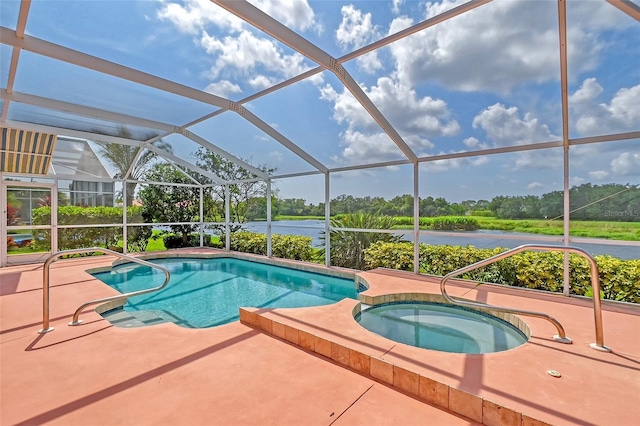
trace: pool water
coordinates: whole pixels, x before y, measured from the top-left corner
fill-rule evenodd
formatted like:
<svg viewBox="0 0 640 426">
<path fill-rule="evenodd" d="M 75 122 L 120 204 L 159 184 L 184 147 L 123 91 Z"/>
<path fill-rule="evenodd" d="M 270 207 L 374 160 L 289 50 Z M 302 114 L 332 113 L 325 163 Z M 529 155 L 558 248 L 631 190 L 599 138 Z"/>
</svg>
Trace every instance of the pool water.
<svg viewBox="0 0 640 426">
<path fill-rule="evenodd" d="M 167 288 L 157 292 L 129 298 L 124 307 L 125 311 L 146 311 L 154 314 L 160 318 L 188 328 L 204 328 L 225 324 L 239 319 L 239 307 L 283 308 L 316 306 L 331 304 L 346 298 L 357 298 L 358 293 L 353 280 L 230 258 L 200 259 L 171 258 L 151 260 L 151 262 L 167 268 L 172 275 Z M 128 263 L 117 267 L 108 272 L 93 274 L 96 278 L 123 293 L 159 286 L 164 280 L 164 274 L 156 269 L 140 265 Z"/>
<path fill-rule="evenodd" d="M 375 306 L 361 312 L 356 319 L 365 329 L 398 342 L 422 348 L 454 353 L 477 354 L 503 351 L 514 348 L 526 342 L 527 338 L 519 329 L 505 321 L 493 316 L 452 305 L 423 302 L 418 303 L 395 303 Z"/>
</svg>

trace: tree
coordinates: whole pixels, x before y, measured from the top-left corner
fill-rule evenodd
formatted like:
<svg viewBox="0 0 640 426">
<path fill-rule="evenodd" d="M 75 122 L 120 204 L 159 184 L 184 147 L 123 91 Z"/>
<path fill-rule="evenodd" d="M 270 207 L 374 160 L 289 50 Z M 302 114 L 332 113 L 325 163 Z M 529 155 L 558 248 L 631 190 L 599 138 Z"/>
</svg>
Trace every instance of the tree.
<svg viewBox="0 0 640 426">
<path fill-rule="evenodd" d="M 247 221 L 247 213 L 260 211 L 259 200 L 266 197 L 267 185 L 265 181 L 237 182 L 257 178 L 253 173 L 239 165 L 219 155 L 201 147 L 194 154 L 197 166 L 214 174 L 226 181 L 239 183 L 229 185 L 230 197 L 230 216 L 229 221 L 239 223 L 243 223 Z M 225 198 L 225 188 L 222 186 L 212 186 L 213 195 L 219 200 L 224 202 Z M 269 166 L 263 165 L 256 167 L 267 174 L 272 174 L 276 169 Z M 207 184 L 214 184 L 211 180 L 205 177 L 197 177 L 201 182 Z M 222 209 L 221 216 L 224 216 L 224 209 Z"/>
<path fill-rule="evenodd" d="M 264 197 L 249 200 L 249 201 L 246 213 L 246 219 L 248 220 L 267 219 L 267 199 L 268 198 Z M 271 210 L 271 214 L 273 218 L 279 214 L 279 204 L 277 199 L 275 195 L 272 195 Z"/>
<path fill-rule="evenodd" d="M 298 199 L 290 198 L 279 200 L 278 199 L 279 213 L 283 215 L 302 216 L 309 214 L 310 207 L 306 205 L 305 199 Z"/>
<path fill-rule="evenodd" d="M 413 216 L 413 196 L 406 194 L 405 195 L 397 196 L 393 198 L 390 202 L 395 208 L 395 215 L 402 216 Z"/>
<path fill-rule="evenodd" d="M 194 222 L 199 220 L 199 204 L 200 192 L 198 187 L 169 185 L 155 185 L 147 185 L 139 194 L 142 204 L 142 216 L 145 222 L 151 223 L 180 222 Z M 193 182 L 181 171 L 166 163 L 158 163 L 147 174 L 148 179 L 156 182 L 179 183 L 193 184 Z M 175 234 L 181 235 L 183 242 L 183 246 L 187 246 L 189 234 L 196 230 L 196 225 L 178 224 L 169 226 Z"/>
<path fill-rule="evenodd" d="M 563 217 L 564 201 L 564 195 L 563 191 L 552 191 L 541 196 L 540 203 L 539 201 L 540 209 L 540 215 L 546 219 L 554 219 Z"/>
<path fill-rule="evenodd" d="M 95 141 L 100 147 L 100 155 L 112 166 L 117 170 L 115 178 L 122 179 L 126 177 L 133 180 L 140 180 L 150 168 L 154 161 L 159 156 L 154 152 L 149 150 L 145 150 L 131 169 L 129 176 L 125 176 L 132 164 L 142 147 Z M 131 206 L 133 203 L 137 183 L 131 182 L 126 182 L 126 195 L 125 206 Z M 156 147 L 171 153 L 173 152 L 172 145 L 160 139 L 151 144 Z M 123 126 L 118 131 L 118 137 L 131 138 L 131 132 Z M 151 134 L 149 138 L 154 137 Z"/>
</svg>

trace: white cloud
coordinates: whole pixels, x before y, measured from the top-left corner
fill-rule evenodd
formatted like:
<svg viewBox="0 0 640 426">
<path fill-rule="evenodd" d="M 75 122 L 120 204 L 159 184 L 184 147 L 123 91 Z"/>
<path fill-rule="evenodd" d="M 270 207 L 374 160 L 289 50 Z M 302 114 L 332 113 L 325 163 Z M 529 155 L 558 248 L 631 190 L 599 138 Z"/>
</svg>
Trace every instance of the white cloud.
<svg viewBox="0 0 640 426">
<path fill-rule="evenodd" d="M 363 55 L 359 56 L 356 61 L 360 69 L 365 72 L 369 74 L 373 74 L 377 71 L 383 68 L 382 63 L 377 54 L 377 50 Z"/>
<path fill-rule="evenodd" d="M 179 31 L 195 35 L 194 42 L 212 58 L 214 63 L 207 76 L 214 80 L 208 88 L 215 88 L 218 80 L 221 75 L 235 86 L 226 86 L 236 92 L 235 88 L 241 88 L 242 82 L 248 82 L 251 87 L 258 90 L 263 89 L 283 80 L 307 71 L 312 66 L 306 64 L 304 56 L 296 52 L 289 54 L 274 40 L 253 32 L 251 26 L 228 12 L 207 0 L 187 0 L 183 3 L 175 3 L 163 1 L 157 15 L 159 19 L 171 22 Z M 289 27 L 302 30 L 314 27 L 319 28 L 315 23 L 315 15 L 306 0 L 293 1 L 277 0 L 256 0 L 256 5 Z M 322 77 L 319 73 L 308 80 L 316 84 L 323 82 Z M 221 31 L 226 35 L 222 36 L 216 35 Z"/>
<path fill-rule="evenodd" d="M 607 171 L 602 170 L 598 170 L 596 171 L 590 171 L 588 174 L 591 179 L 596 180 L 604 180 L 608 178 L 609 176 L 609 172 Z"/>
<path fill-rule="evenodd" d="M 399 14 L 401 5 L 404 3 L 404 0 L 393 0 L 391 9 L 394 14 Z"/>
<path fill-rule="evenodd" d="M 401 158 L 401 152 L 386 134 L 380 132 L 365 134 L 361 132 L 353 130 L 348 130 L 341 135 L 346 146 L 342 153 L 342 157 L 334 157 L 333 160 L 338 163 L 352 164 L 365 162 L 372 163 L 386 161 Z"/>
<path fill-rule="evenodd" d="M 623 152 L 610 163 L 612 171 L 617 174 L 625 176 L 640 176 L 640 153 Z"/>
<path fill-rule="evenodd" d="M 576 105 L 581 105 L 585 103 L 590 103 L 602 93 L 603 89 L 597 82 L 596 78 L 586 78 L 583 82 L 580 88 L 575 92 L 569 96 L 569 103 Z"/>
<path fill-rule="evenodd" d="M 237 85 L 227 80 L 222 80 L 217 82 L 209 84 L 206 88 L 205 91 L 221 97 L 228 97 L 228 95 L 236 93 L 240 93 L 242 92 L 241 88 Z"/>
<path fill-rule="evenodd" d="M 557 140 L 560 137 L 553 135 L 546 124 L 541 123 L 535 115 L 531 113 L 526 113 L 521 118 L 518 108 L 513 106 L 508 108 L 498 102 L 479 113 L 473 120 L 472 124 L 474 128 L 481 128 L 495 147 L 499 147 L 519 145 Z"/>
<path fill-rule="evenodd" d="M 534 182 L 529 183 L 527 186 L 528 189 L 535 189 L 544 187 L 545 185 L 539 182 L 534 181 Z"/>
<path fill-rule="evenodd" d="M 560 137 L 552 134 L 547 125 L 543 123 L 532 113 L 521 115 L 517 107 L 506 107 L 499 102 L 482 111 L 474 118 L 472 124 L 474 128 L 480 128 L 486 133 L 488 140 L 493 147 L 505 147 L 558 140 Z M 543 169 L 562 170 L 563 164 L 563 151 L 558 149 L 546 149 L 514 153 L 515 160 L 504 168 L 511 172 L 526 170 L 539 170 Z"/>
<path fill-rule="evenodd" d="M 180 3 L 175 3 L 170 1 L 160 0 L 161 7 L 156 15 L 162 20 L 167 20 L 175 24 L 180 31 L 193 34 L 197 34 L 211 24 L 223 29 L 234 31 L 241 31 L 245 22 L 231 13 L 214 4 L 209 0 L 186 0 Z M 305 30 L 312 28 L 319 29 L 313 10 L 305 0 L 253 0 L 255 6 L 290 28 Z"/>
<path fill-rule="evenodd" d="M 640 84 L 629 88 L 621 88 L 614 95 L 609 103 L 598 103 L 597 99 L 603 91 L 596 78 L 586 78 L 576 92 L 569 96 L 569 105 L 575 121 L 575 128 L 581 134 L 602 134 L 612 132 L 622 132 L 632 130 L 640 129 Z"/>
<path fill-rule="evenodd" d="M 438 136 L 453 136 L 461 130 L 456 120 L 451 117 L 446 102 L 426 96 L 420 98 L 415 91 L 387 77 L 377 79 L 377 85 L 370 88 L 363 87 L 364 91 L 409 145 L 420 155 L 426 150 L 434 146 L 428 138 Z M 336 121 L 347 125 L 347 131 L 342 134 L 346 148 L 342 155 L 346 158 L 357 159 L 360 152 L 361 159 L 372 157 L 379 158 L 379 154 L 387 152 L 388 146 L 380 143 L 380 136 L 387 141 L 388 137 L 381 133 L 381 129 L 368 113 L 345 88 L 340 93 L 327 84 L 321 91 L 321 99 L 333 103 L 333 117 Z M 364 145 L 361 139 L 367 137 L 377 140 L 376 144 L 367 144 L 368 149 L 362 149 Z M 378 153 L 373 153 L 379 145 Z M 399 152 L 395 146 L 390 147 Z"/>
<path fill-rule="evenodd" d="M 319 31 L 321 28 L 317 22 L 314 12 L 306 0 L 252 0 L 251 3 L 286 26 L 291 28 L 298 29 L 303 31 L 314 28 Z"/>
<path fill-rule="evenodd" d="M 212 24 L 220 28 L 232 31 L 240 31 L 243 25 L 243 21 L 232 14 L 217 6 L 208 0 L 185 0 L 184 3 L 177 3 L 162 1 L 159 9 L 157 15 L 161 20 L 166 20 L 172 22 L 178 30 L 187 33 L 194 34 L 198 34 L 208 25 Z"/>
<path fill-rule="evenodd" d="M 236 36 L 227 36 L 222 39 L 210 35 L 204 31 L 200 40 L 200 44 L 208 54 L 216 57 L 215 65 L 211 68 L 211 78 L 217 78 L 223 70 L 239 72 L 243 75 L 251 74 L 255 79 L 262 75 L 258 71 L 275 73 L 280 76 L 287 78 L 300 74 L 309 68 L 304 62 L 304 58 L 300 53 L 285 54 L 274 41 L 257 37 L 248 31 L 243 30 Z"/>
<path fill-rule="evenodd" d="M 372 22 L 372 17 L 371 13 L 363 13 L 352 5 L 348 5 L 341 8 L 342 20 L 336 32 L 336 36 L 337 40 L 341 46 L 347 48 L 351 47 L 356 48 L 362 47 L 374 37 L 379 30 Z"/>
<path fill-rule="evenodd" d="M 481 143 L 477 138 L 473 137 L 468 137 L 463 140 L 463 144 L 469 148 L 486 149 L 490 148 L 488 144 L 484 143 Z"/>
<path fill-rule="evenodd" d="M 464 138 L 463 143 L 468 147 L 475 147 L 479 145 L 479 141 L 477 138 L 473 137 L 469 137 L 465 139 Z"/>
<path fill-rule="evenodd" d="M 527 1 L 507 1 L 490 3 L 390 45 L 390 49 L 395 60 L 399 79 L 409 85 L 435 80 L 450 88 L 466 91 L 493 91 L 503 93 L 509 92 L 513 87 L 525 82 L 539 83 L 558 80 L 559 68 L 557 9 L 551 2 Z M 600 31 L 617 30 L 630 24 L 617 10 L 604 2 L 572 2 L 572 15 L 584 18 L 568 24 L 568 59 L 571 77 L 595 68 L 606 45 L 599 37 Z M 430 18 L 465 2 L 464 0 L 444 0 L 426 3 L 426 18 Z M 390 25 L 389 34 L 394 33 L 414 23 L 412 19 L 403 16 L 395 19 Z"/>
<path fill-rule="evenodd" d="M 336 32 L 336 38 L 340 46 L 345 49 L 357 49 L 378 38 L 379 30 L 372 22 L 372 17 L 371 13 L 364 13 L 356 8 L 352 5 L 346 5 L 341 8 L 342 20 Z M 377 54 L 377 50 L 357 58 L 357 65 L 364 71 L 371 74 L 377 70 L 382 68 L 382 64 Z"/>
<path fill-rule="evenodd" d="M 440 160 L 430 161 L 422 163 L 421 167 L 423 167 L 427 172 L 436 173 L 446 172 L 452 169 L 456 169 L 473 166 L 482 166 L 489 163 L 489 158 L 486 156 L 481 156 L 479 157 L 468 157 Z M 444 152 L 440 152 L 438 155 L 446 154 Z"/>
<path fill-rule="evenodd" d="M 248 82 L 250 86 L 257 90 L 261 90 L 271 86 L 275 83 L 272 78 L 262 75 L 257 75 L 257 76 L 249 79 Z"/>
</svg>

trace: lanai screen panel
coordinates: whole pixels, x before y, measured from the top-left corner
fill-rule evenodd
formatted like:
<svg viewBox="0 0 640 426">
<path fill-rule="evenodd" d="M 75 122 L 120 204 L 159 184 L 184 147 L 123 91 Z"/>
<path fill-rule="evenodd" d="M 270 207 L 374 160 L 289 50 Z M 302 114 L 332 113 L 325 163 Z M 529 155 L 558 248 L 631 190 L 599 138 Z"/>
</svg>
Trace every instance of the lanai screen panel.
<svg viewBox="0 0 640 426">
<path fill-rule="evenodd" d="M 203 73 L 206 69 L 207 63 L 204 51 L 196 49 L 194 37 L 198 32 L 179 31 L 162 13 L 168 4 L 160 2 L 138 1 L 117 2 L 89 1 L 59 1 L 33 2 L 30 9 L 27 30 L 29 34 L 75 50 L 192 87 L 202 89 L 206 86 Z M 217 9 L 212 3 L 207 2 L 207 9 Z M 56 20 L 51 20 L 51 16 L 57 16 Z M 66 28 L 71 30 L 60 31 L 61 28 Z"/>
<path fill-rule="evenodd" d="M 20 5 L 20 1 L 2 1 L 0 4 L 0 24 L 5 27 L 15 30 L 18 17 Z"/>
<path fill-rule="evenodd" d="M 12 48 L 3 44 L 0 44 L 0 85 L 2 88 L 6 88 L 8 83 L 9 70 L 11 61 Z"/>
<path fill-rule="evenodd" d="M 119 122 L 98 119 L 82 115 L 69 113 L 58 110 L 46 108 L 15 102 L 11 102 L 8 111 L 8 119 L 18 121 L 39 125 L 52 126 L 61 129 L 69 129 L 101 135 L 108 135 L 128 138 L 143 141 L 155 136 L 161 132 L 157 129 L 132 125 Z"/>
<path fill-rule="evenodd" d="M 329 168 L 368 164 L 384 161 L 405 159 L 402 153 L 382 130 L 333 73 L 326 71 L 250 102 L 253 111 L 267 121 L 277 124 L 277 129 L 287 136 L 299 146 Z"/>
<path fill-rule="evenodd" d="M 171 125 L 181 125 L 218 109 L 214 106 L 123 79 L 28 52 L 21 52 L 14 91 L 75 104 L 127 115 L 144 119 L 157 121 Z"/>
<path fill-rule="evenodd" d="M 76 176 L 86 179 L 111 180 L 111 176 L 97 155 L 95 146 L 92 146 L 90 142 L 86 140 L 66 137 L 59 137 L 56 148 L 53 154 L 52 168 L 55 175 Z"/>
<path fill-rule="evenodd" d="M 569 53 L 568 58 L 569 80 L 569 129 L 570 139 L 634 131 L 640 131 L 640 48 L 640 23 L 607 2 L 587 2 L 569 1 L 567 5 L 567 29 L 569 36 Z"/>
<path fill-rule="evenodd" d="M 194 133 L 235 156 L 255 166 L 264 165 L 277 170 L 273 173 L 277 175 L 283 174 L 316 171 L 315 167 L 261 130 L 253 124 L 233 112 L 225 112 L 188 129 Z M 298 141 L 291 141 L 284 132 L 280 132 L 279 122 L 268 122 L 270 126 L 284 137 L 295 144 Z"/>
</svg>

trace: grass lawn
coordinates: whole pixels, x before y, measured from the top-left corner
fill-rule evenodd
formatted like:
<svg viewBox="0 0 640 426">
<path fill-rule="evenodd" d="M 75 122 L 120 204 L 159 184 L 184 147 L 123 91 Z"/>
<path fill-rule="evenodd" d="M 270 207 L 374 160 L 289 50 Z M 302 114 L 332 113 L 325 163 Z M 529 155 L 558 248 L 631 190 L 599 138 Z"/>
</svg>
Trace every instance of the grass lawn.
<svg viewBox="0 0 640 426">
<path fill-rule="evenodd" d="M 570 236 L 623 240 L 630 241 L 640 241 L 640 222 L 587 221 L 570 221 Z M 562 221 L 536 220 L 512 220 L 482 217 L 474 217 L 480 224 L 481 229 L 510 231 L 515 232 L 521 232 L 546 235 L 562 235 L 564 225 Z"/>
<path fill-rule="evenodd" d="M 629 241 L 640 241 L 640 222 L 589 221 L 570 221 L 570 235 L 576 237 L 583 237 L 609 239 Z M 471 217 L 479 222 L 480 229 L 528 233 L 542 235 L 563 235 L 564 223 L 558 220 L 552 221 L 548 220 L 522 219 L 524 220 L 508 219 L 500 219 L 493 217 Z M 396 227 L 399 229 L 412 229 L 412 225 L 404 225 Z M 421 229 L 428 230 L 428 227 L 421 227 Z"/>
</svg>

